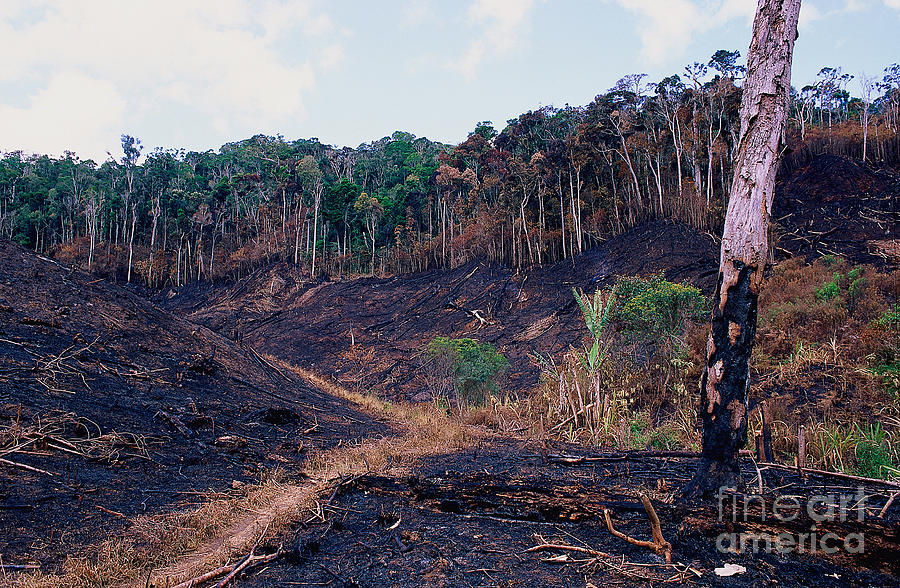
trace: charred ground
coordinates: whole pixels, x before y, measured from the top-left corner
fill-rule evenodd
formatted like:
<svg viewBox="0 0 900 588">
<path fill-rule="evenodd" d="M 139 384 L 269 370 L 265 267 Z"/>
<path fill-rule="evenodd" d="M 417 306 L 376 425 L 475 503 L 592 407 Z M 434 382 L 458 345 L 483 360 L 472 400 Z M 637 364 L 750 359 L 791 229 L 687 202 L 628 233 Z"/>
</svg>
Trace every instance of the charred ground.
<svg viewBox="0 0 900 588">
<path fill-rule="evenodd" d="M 154 515 L 180 509 L 264 476 L 276 467 L 294 476 L 310 451 L 369 435 L 387 432 L 387 427 L 282 370 L 268 366 L 248 348 L 240 348 L 220 335 L 175 317 L 130 292 L 38 256 L 4 240 L 0 248 L 0 452 L 9 463 L 0 464 L 0 550 L 6 563 L 39 564 L 46 570 L 89 545 L 120 532 L 135 515 Z"/>
</svg>

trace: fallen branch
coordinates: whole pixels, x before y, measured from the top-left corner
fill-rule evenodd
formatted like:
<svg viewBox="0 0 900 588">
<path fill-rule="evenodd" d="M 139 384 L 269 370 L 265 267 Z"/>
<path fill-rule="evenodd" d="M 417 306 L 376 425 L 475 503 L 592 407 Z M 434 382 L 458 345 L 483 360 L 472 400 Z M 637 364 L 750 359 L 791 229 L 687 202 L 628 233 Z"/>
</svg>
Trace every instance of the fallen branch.
<svg viewBox="0 0 900 588">
<path fill-rule="evenodd" d="M 875 478 L 859 476 L 838 472 L 808 468 L 804 468 L 804 472 L 808 474 L 813 474 L 821 476 L 829 476 L 844 479 L 875 484 L 880 484 L 900 488 L 900 482 Z M 797 470 L 796 465 L 792 466 L 777 463 L 767 462 L 762 462 L 758 465 L 793 471 Z"/>
<path fill-rule="evenodd" d="M 267 366 L 277 372 L 282 378 L 288 382 L 293 383 L 293 381 L 284 374 L 279 368 L 269 361 L 255 350 L 251 347 L 249 347 L 250 350 L 256 357 L 259 360 Z"/>
<path fill-rule="evenodd" d="M 0 463 L 27 470 L 48 475 L 49 476 L 55 476 L 56 474 L 48 471 L 24 464 L 1 458 L 0 459 Z"/>
<path fill-rule="evenodd" d="M 551 428 L 546 432 L 552 433 L 558 429 L 566 425 L 577 418 L 579 416 L 583 414 L 585 410 L 592 408 L 595 404 L 595 402 L 591 402 L 579 410 L 574 414 Z"/>
<path fill-rule="evenodd" d="M 123 513 L 111 510 L 107 508 L 100 505 L 95 505 L 95 508 L 103 512 L 125 519 L 128 518 Z"/>
<path fill-rule="evenodd" d="M 884 518 L 885 514 L 894 501 L 900 493 L 900 492 L 894 492 L 888 500 L 884 506 L 878 514 L 878 518 Z"/>
<path fill-rule="evenodd" d="M 223 574 L 229 574 L 220 581 L 216 588 L 222 588 L 239 574 L 249 568 L 264 563 L 270 562 L 284 555 L 286 552 L 280 549 L 270 554 L 256 556 L 251 554 L 239 560 L 237 564 L 220 567 L 180 583 L 171 588 L 193 588 L 201 584 L 214 579 Z"/>
<path fill-rule="evenodd" d="M 648 451 L 634 451 L 596 456 L 582 456 L 563 454 L 546 454 L 546 458 L 553 461 L 566 464 L 577 464 L 591 462 L 620 461 L 647 458 L 697 458 L 701 456 L 698 452 L 674 450 L 650 450 Z M 540 455 L 534 455 L 530 457 L 545 457 Z"/>
<path fill-rule="evenodd" d="M 524 553 L 530 553 L 539 551 L 550 550 L 572 551 L 586 554 L 594 556 L 603 556 L 610 557 L 607 553 L 582 547 L 561 544 L 546 543 L 526 549 Z"/>
<path fill-rule="evenodd" d="M 639 496 L 650 521 L 652 537 L 652 541 L 641 540 L 630 537 L 614 529 L 611 519 L 609 509 L 604 509 L 604 515 L 607 527 L 611 534 L 634 545 L 648 548 L 665 557 L 667 563 L 671 563 L 672 547 L 670 543 L 663 538 L 659 519 L 651 502 L 647 495 L 640 493 Z"/>
</svg>

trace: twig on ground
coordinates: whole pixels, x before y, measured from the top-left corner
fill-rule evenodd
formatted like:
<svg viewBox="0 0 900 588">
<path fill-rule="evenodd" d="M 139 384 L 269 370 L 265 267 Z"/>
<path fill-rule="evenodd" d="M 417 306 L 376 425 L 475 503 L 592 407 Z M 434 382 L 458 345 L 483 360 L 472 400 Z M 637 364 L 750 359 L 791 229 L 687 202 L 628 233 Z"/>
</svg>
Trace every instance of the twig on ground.
<svg viewBox="0 0 900 588">
<path fill-rule="evenodd" d="M 586 554 L 594 556 L 601 556 L 610 557 L 607 553 L 587 548 L 562 544 L 548 543 L 543 543 L 543 544 L 532 547 L 525 550 L 525 553 L 530 553 L 539 551 L 550 550 L 572 551 Z"/>
<path fill-rule="evenodd" d="M 884 516 L 896 498 L 900 496 L 900 492 L 894 492 L 888 500 L 884 506 L 878 514 L 878 518 L 884 518 Z"/>
<path fill-rule="evenodd" d="M 38 473 L 41 473 L 50 476 L 56 476 L 56 474 L 45 470 L 17 462 L 1 458 L 0 459 L 0 463 Z"/>
</svg>

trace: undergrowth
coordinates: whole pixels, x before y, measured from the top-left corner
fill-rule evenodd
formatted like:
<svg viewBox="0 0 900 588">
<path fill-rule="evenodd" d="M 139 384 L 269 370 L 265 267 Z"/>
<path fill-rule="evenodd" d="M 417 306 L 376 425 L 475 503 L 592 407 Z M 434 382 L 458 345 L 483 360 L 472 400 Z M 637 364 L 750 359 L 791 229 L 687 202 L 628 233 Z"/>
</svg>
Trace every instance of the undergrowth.
<svg viewBox="0 0 900 588">
<path fill-rule="evenodd" d="M 536 356 L 543 374 L 543 384 L 538 407 L 551 432 L 557 432 L 570 441 L 582 440 L 598 445 L 624 449 L 696 447 L 699 439 L 694 426 L 692 399 L 688 389 L 695 365 L 690 356 L 686 333 L 705 315 L 707 302 L 698 289 L 665 280 L 661 275 L 648 278 L 621 277 L 610 291 L 599 290 L 590 295 L 577 291 L 573 293 L 581 311 L 587 333 L 582 348 L 572 348 L 560 358 Z"/>
</svg>

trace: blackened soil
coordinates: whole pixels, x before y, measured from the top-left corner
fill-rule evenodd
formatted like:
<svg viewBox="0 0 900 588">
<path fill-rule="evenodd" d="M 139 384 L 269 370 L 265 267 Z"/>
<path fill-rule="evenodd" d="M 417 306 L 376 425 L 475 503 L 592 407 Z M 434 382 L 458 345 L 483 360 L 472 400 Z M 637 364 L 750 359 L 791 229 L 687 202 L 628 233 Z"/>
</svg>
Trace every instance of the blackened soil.
<svg viewBox="0 0 900 588">
<path fill-rule="evenodd" d="M 733 524 L 728 513 L 720 523 L 716 504 L 688 510 L 669 505 L 670 490 L 683 484 L 696 464 L 692 458 L 630 456 L 596 460 L 601 455 L 568 447 L 567 454 L 588 458 L 581 463 L 563 463 L 545 450 L 508 441 L 458 453 L 426 459 L 413 476 L 367 475 L 329 505 L 329 521 L 300 528 L 289 540 L 299 555 L 250 574 L 240 586 L 326 585 L 343 586 L 574 586 L 686 584 L 740 586 L 898 586 L 896 552 L 899 542 L 896 507 L 881 521 L 876 515 L 896 488 L 867 488 L 866 521 L 826 522 L 818 525 L 819 536 L 832 530 L 841 537 L 854 532 L 864 532 L 867 552 L 861 556 L 760 553 L 719 553 L 715 539 L 723 532 L 808 533 L 812 521 L 807 517 L 788 524 L 773 525 L 771 515 L 763 522 L 757 512 Z M 649 522 L 637 496 L 639 490 L 651 495 L 666 539 L 674 545 L 673 561 L 689 565 L 701 575 L 665 566 L 663 558 L 644 547 L 634 546 L 609 534 L 603 521 L 603 508 L 609 508 L 616 528 L 635 538 L 650 540 Z M 773 490 L 805 498 L 811 495 L 857 491 L 839 481 L 810 478 L 802 480 L 792 473 L 763 470 L 769 501 Z M 525 551 L 544 542 L 584 547 L 616 556 L 592 562 L 592 555 L 554 549 L 529 553 Z M 714 569 L 728 563 L 743 565 L 747 572 L 727 579 L 715 576 Z M 745 479 L 753 481 L 756 470 L 749 461 L 744 468 Z"/>
<path fill-rule="evenodd" d="M 85 554 L 84 546 L 120 534 L 134 515 L 164 513 L 207 500 L 212 492 L 231 492 L 233 482 L 252 482 L 277 467 L 293 476 L 310 451 L 389 430 L 385 425 L 304 383 L 291 373 L 268 366 L 250 350 L 158 308 L 125 289 L 68 269 L 5 241 L 0 241 L 0 457 L 45 471 L 36 472 L 0 462 L 0 552 L 4 564 L 39 563 L 45 571 L 54 569 L 68 554 Z"/>
<path fill-rule="evenodd" d="M 819 155 L 803 167 L 786 172 L 776 185 L 776 195 L 773 215 L 778 246 L 792 254 L 813 257 L 828 255 L 841 255 L 856 263 L 866 263 L 882 267 L 896 267 L 900 262 L 900 244 L 896 243 L 900 235 L 900 172 L 887 168 L 878 169 L 862 165 L 848 158 L 834 155 Z"/>
<path fill-rule="evenodd" d="M 556 354 L 579 340 L 581 318 L 572 293 L 573 286 L 588 291 L 611 284 L 617 275 L 646 275 L 664 272 L 669 280 L 690 282 L 711 293 L 716 275 L 718 248 L 712 238 L 676 224 L 659 222 L 648 224 L 608 241 L 570 261 L 520 272 L 496 265 L 475 262 L 447 271 L 432 271 L 383 279 L 356 279 L 309 284 L 291 265 L 280 265 L 256 273 L 232 287 L 200 290 L 187 289 L 166 301 L 165 305 L 220 333 L 240 336 L 258 349 L 348 381 L 360 381 L 366 389 L 374 388 L 387 397 L 408 398 L 424 389 L 428 375 L 418 351 L 435 336 L 471 337 L 494 344 L 511 361 L 505 390 L 518 391 L 532 389 L 538 382 L 539 371 L 530 353 Z M 356 358 L 345 356 L 353 342 L 372 352 L 371 356 Z"/>
</svg>

